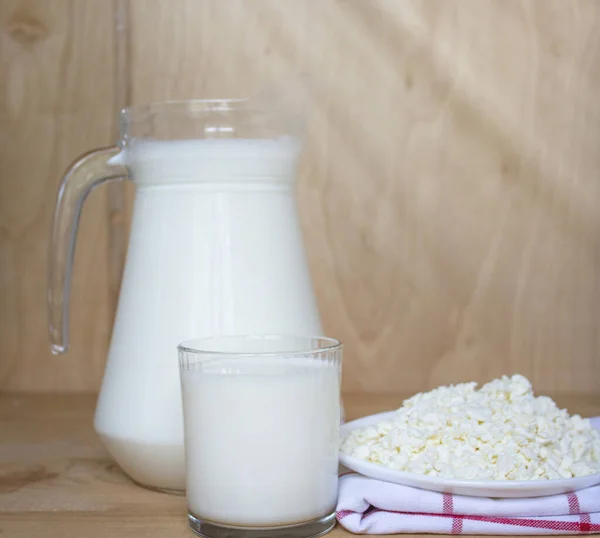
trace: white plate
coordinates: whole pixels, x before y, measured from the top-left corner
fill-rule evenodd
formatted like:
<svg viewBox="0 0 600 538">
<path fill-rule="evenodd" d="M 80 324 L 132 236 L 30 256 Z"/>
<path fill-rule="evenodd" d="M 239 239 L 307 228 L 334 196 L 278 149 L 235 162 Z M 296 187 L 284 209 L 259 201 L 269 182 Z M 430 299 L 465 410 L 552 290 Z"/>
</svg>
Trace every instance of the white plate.
<svg viewBox="0 0 600 538">
<path fill-rule="evenodd" d="M 564 493 L 589 487 L 600 484 L 600 473 L 577 478 L 527 481 L 500 481 L 455 479 L 422 475 L 390 469 L 379 464 L 367 462 L 340 452 L 340 462 L 349 469 L 371 478 L 413 487 L 440 492 L 481 497 L 508 498 L 538 497 Z M 341 436 L 345 437 L 351 430 L 375 424 L 393 416 L 396 411 L 392 411 L 364 417 L 341 425 Z"/>
</svg>

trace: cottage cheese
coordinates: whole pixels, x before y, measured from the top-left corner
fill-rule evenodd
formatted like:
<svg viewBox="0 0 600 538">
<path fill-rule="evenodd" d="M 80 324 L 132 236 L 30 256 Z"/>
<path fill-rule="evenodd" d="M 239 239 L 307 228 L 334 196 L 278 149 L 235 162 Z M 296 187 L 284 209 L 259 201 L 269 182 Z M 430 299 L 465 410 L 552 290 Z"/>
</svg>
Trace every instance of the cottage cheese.
<svg viewBox="0 0 600 538">
<path fill-rule="evenodd" d="M 451 478 L 495 480 L 532 480 L 570 478 L 600 472 L 600 433 L 590 425 L 590 421 L 577 415 L 569 416 L 566 410 L 559 409 L 553 400 L 545 396 L 534 397 L 530 381 L 520 375 L 493 380 L 476 391 L 476 383 L 443 386 L 426 393 L 420 393 L 405 401 L 393 418 L 372 426 L 353 430 L 342 442 L 341 451 L 349 455 L 394 469 L 427 475 Z"/>
</svg>

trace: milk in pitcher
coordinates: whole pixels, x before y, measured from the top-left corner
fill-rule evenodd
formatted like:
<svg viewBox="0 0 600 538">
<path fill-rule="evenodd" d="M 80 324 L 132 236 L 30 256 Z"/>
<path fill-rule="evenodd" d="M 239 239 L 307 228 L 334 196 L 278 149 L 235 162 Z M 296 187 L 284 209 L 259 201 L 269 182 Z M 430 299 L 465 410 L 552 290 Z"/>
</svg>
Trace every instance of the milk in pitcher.
<svg viewBox="0 0 600 538">
<path fill-rule="evenodd" d="M 107 366 L 94 424 L 109 451 L 129 476 L 141 484 L 167 490 L 185 489 L 184 439 L 180 385 L 176 345 L 185 340 L 208 335 L 281 333 L 322 334 L 321 326 L 303 248 L 294 195 L 294 176 L 299 147 L 296 139 L 283 137 L 275 139 L 212 139 L 168 141 L 132 140 L 115 160 L 128 165 L 137 187 L 127 257 Z M 291 374 L 282 378 L 292 395 L 302 392 L 302 383 L 324 382 L 327 371 L 318 379 L 295 380 Z M 218 391 L 208 389 L 199 405 L 209 404 L 214 409 Z M 246 390 L 260 395 L 260 388 L 269 389 L 263 380 L 254 387 L 247 383 L 238 397 L 243 398 Z M 323 394 L 323 403 L 329 410 L 331 394 Z M 293 410 L 295 396 L 289 395 L 288 413 Z"/>
</svg>

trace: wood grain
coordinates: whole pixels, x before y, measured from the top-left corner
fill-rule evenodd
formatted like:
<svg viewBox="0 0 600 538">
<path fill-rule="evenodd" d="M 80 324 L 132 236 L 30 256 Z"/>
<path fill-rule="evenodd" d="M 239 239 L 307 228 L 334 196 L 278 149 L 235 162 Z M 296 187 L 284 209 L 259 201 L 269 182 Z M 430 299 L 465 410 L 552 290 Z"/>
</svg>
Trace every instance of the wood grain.
<svg viewBox="0 0 600 538">
<path fill-rule="evenodd" d="M 597 393 L 600 382 L 600 135 L 600 4 L 594 0 L 469 0 L 441 2 L 437 0 L 251 0 L 129 0 L 131 102 L 198 97 L 237 97 L 252 94 L 274 83 L 306 84 L 312 105 L 307 142 L 298 187 L 301 216 L 326 333 L 345 341 L 345 386 L 355 391 L 421 390 L 466 379 L 484 381 L 501 374 L 519 372 L 531 377 L 537 390 Z M 110 141 L 113 116 L 113 4 L 93 0 L 1 1 L 2 67 L 2 162 L 0 246 L 1 341 L 0 389 L 81 390 L 98 388 L 117 291 L 124 244 L 122 198 L 99 190 L 87 204 L 77 258 L 72 351 L 64 358 L 51 360 L 46 351 L 44 294 L 46 243 L 55 190 L 64 166 L 80 152 Z"/>
<path fill-rule="evenodd" d="M 78 395 L 42 396 L 2 395 L 0 399 L 0 430 L 2 437 L 0 448 L 0 536 L 14 538 L 29 538 L 39 535 L 49 538 L 80 536 L 88 538 L 104 538 L 108 536 L 138 538 L 191 537 L 191 532 L 187 528 L 185 498 L 153 492 L 135 485 L 124 475 L 105 452 L 92 428 L 94 397 Z M 404 396 L 400 394 L 347 394 L 343 398 L 350 419 L 398 407 Z M 598 397 L 564 395 L 556 400 L 562 406 L 586 416 L 600 414 L 600 401 Z M 338 527 L 328 537 L 352 536 Z"/>
<path fill-rule="evenodd" d="M 375 1 L 180 1 L 176 11 L 169 0 L 157 0 L 149 11 L 145 0 L 132 0 L 132 102 L 195 97 L 225 97 L 250 95 L 269 84 L 303 74 L 313 80 L 311 128 L 299 185 L 301 213 L 326 332 L 346 342 L 345 383 L 352 390 L 414 390 L 467 379 L 482 381 L 504 373 L 520 372 L 531 377 L 539 390 L 597 391 L 600 381 L 600 179 L 600 107 L 600 5 L 592 0 L 561 1 L 471 0 L 456 2 L 379 0 Z"/>
<path fill-rule="evenodd" d="M 111 3 L 94 0 L 50 0 L 24 1 L 2 0 L 0 4 L 0 49 L 2 60 L 0 71 L 0 266 L 0 388 L 6 390 L 96 390 L 100 382 L 107 349 L 110 316 L 107 277 L 107 192 L 101 189 L 91 195 L 85 206 L 77 246 L 72 295 L 71 323 L 72 345 L 68 355 L 53 359 L 48 350 L 46 303 L 46 279 L 49 236 L 57 189 L 64 170 L 80 153 L 110 142 L 114 130 L 112 21 Z"/>
</svg>

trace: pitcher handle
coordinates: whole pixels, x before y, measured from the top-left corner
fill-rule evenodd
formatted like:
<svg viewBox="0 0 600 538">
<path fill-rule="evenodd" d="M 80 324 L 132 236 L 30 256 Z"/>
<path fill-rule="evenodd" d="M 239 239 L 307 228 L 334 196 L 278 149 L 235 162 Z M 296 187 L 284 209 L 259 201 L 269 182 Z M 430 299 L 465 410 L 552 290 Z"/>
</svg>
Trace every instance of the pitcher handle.
<svg viewBox="0 0 600 538">
<path fill-rule="evenodd" d="M 55 355 L 65 353 L 69 346 L 69 304 L 71 285 L 71 278 L 77 231 L 83 204 L 90 192 L 99 185 L 108 181 L 122 180 L 128 178 L 128 169 L 121 164 L 117 156 L 121 150 L 117 147 L 109 147 L 96 150 L 83 155 L 69 167 L 59 187 L 50 240 L 47 299 L 49 319 L 50 350 Z M 108 162 L 113 158 L 113 163 Z"/>
</svg>

